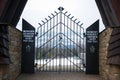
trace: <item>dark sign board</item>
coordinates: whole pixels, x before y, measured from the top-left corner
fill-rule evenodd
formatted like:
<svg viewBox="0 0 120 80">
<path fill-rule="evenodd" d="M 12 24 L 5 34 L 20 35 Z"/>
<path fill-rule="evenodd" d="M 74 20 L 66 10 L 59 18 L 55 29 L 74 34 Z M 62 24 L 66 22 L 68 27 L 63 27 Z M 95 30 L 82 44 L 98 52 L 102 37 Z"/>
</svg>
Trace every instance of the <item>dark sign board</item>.
<svg viewBox="0 0 120 80">
<path fill-rule="evenodd" d="M 99 20 L 96 21 L 96 22 L 91 25 L 91 26 L 86 29 L 86 74 L 99 74 L 99 35 L 98 37 L 99 33 Z"/>
<path fill-rule="evenodd" d="M 34 62 L 35 48 L 35 28 L 26 21 L 23 19 L 22 22 L 22 27 L 23 25 L 22 30 L 22 65 L 21 63 L 22 70 L 21 68 L 22 72 L 23 73 L 34 73 Z"/>
</svg>

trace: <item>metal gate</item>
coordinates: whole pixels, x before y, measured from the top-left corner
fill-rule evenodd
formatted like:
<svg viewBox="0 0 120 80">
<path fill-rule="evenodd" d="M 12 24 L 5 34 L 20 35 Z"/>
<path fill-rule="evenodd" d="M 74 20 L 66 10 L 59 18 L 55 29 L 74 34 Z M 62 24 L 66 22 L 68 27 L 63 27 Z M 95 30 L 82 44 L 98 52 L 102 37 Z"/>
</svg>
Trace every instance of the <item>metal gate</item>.
<svg viewBox="0 0 120 80">
<path fill-rule="evenodd" d="M 53 16 L 48 16 L 49 19 L 45 18 L 45 21 L 42 20 L 42 24 L 39 23 L 40 27 L 38 27 L 37 32 L 37 43 L 36 54 L 36 58 L 35 62 L 37 63 L 37 70 L 40 71 L 46 71 L 63 72 L 73 71 L 77 72 L 81 71 L 85 71 L 85 66 L 84 68 L 85 62 L 85 58 L 84 41 L 84 29 L 80 23 L 80 22 L 81 21 L 77 22 L 77 19 L 73 19 L 74 17 L 73 15 L 71 18 L 71 14 L 68 14 L 68 12 L 63 12 L 64 8 L 62 7 L 60 7 L 58 8 L 59 12 L 54 11 L 56 12 L 54 14 L 50 14 Z"/>
</svg>

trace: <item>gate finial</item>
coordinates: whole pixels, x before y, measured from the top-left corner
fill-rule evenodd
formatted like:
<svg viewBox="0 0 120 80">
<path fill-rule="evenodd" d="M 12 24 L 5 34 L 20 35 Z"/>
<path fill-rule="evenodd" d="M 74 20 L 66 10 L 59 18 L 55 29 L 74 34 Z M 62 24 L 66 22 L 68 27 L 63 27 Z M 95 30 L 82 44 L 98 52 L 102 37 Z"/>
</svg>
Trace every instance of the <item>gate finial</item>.
<svg viewBox="0 0 120 80">
<path fill-rule="evenodd" d="M 59 11 L 63 11 L 65 9 L 63 7 L 59 7 L 58 9 Z"/>
</svg>

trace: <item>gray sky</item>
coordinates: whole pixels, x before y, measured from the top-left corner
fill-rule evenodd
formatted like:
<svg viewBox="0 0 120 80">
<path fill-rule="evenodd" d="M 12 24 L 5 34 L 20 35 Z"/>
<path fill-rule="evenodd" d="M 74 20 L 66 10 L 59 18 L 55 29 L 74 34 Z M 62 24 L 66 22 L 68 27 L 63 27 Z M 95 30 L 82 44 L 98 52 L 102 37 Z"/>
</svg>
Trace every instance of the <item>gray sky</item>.
<svg viewBox="0 0 120 80">
<path fill-rule="evenodd" d="M 82 27 L 86 28 L 88 27 L 98 19 L 100 19 L 100 30 L 101 32 L 104 28 L 104 26 L 102 22 L 100 14 L 96 5 L 95 0 L 28 0 L 28 1 L 25 7 L 23 12 L 20 20 L 17 26 L 17 28 L 21 30 L 22 28 L 22 21 L 21 19 L 24 18 L 26 20 L 32 25 L 36 28 L 39 27 L 38 23 L 41 23 L 41 20 L 45 20 L 43 19 L 48 18 L 48 15 L 51 16 L 51 13 L 54 13 L 54 11 L 58 11 L 58 7 L 62 6 L 63 7 L 66 9 L 64 10 L 69 12 L 67 13 L 69 13 L 80 21 L 84 24 Z"/>
</svg>

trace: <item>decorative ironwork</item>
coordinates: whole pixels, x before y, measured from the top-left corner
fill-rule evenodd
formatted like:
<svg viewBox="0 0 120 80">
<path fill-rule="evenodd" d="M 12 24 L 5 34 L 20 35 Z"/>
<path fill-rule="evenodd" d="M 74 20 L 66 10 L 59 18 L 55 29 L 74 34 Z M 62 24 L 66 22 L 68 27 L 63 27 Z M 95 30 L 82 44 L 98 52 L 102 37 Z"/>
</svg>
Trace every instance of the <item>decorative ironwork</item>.
<svg viewBox="0 0 120 80">
<path fill-rule="evenodd" d="M 50 17 L 49 15 L 47 19 L 46 17 L 44 21 L 42 19 L 42 23 L 39 23 L 40 26 L 38 27 L 37 32 L 37 40 L 36 57 L 36 61 L 38 68 L 39 71 L 55 71 L 59 72 L 66 71 L 64 72 L 73 71 L 85 71 L 85 67 L 84 66 L 85 62 L 85 58 L 84 41 L 84 37 L 83 32 L 84 34 L 84 28 L 82 27 L 83 23 L 80 24 L 80 21 L 77 22 L 77 19 L 74 19 L 74 16 L 70 16 L 72 15 L 67 13 L 69 12 L 63 12 L 64 8 L 62 7 L 60 7 L 58 8 L 59 12 L 55 11 L 55 13 L 52 13 Z"/>
</svg>

